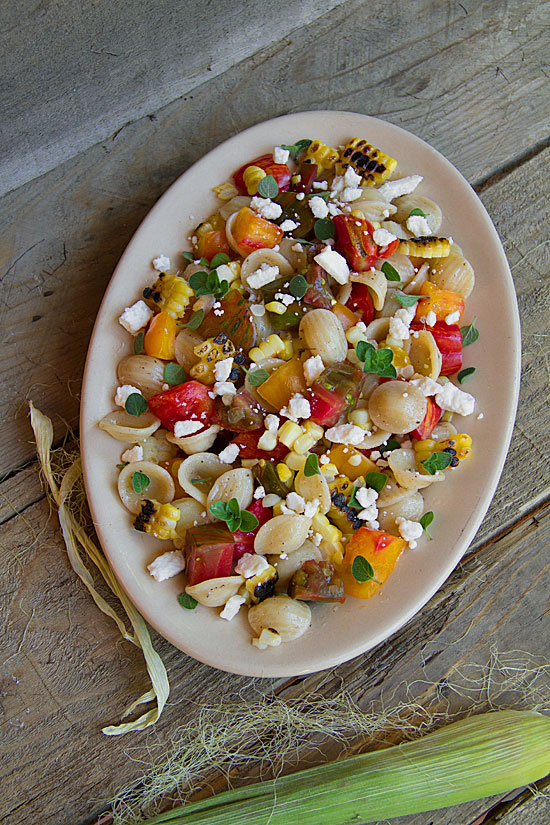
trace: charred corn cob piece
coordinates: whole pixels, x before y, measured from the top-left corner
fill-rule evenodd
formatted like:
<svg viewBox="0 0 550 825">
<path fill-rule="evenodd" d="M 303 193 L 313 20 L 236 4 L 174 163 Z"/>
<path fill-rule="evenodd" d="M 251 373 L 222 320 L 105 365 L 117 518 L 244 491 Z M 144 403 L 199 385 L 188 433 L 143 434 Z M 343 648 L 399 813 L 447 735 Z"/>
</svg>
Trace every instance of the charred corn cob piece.
<svg viewBox="0 0 550 825">
<path fill-rule="evenodd" d="M 432 236 L 422 236 L 400 241 L 398 252 L 408 256 L 424 258 L 442 258 L 446 257 L 450 254 L 451 244 L 449 239 Z"/>
<path fill-rule="evenodd" d="M 247 591 L 250 595 L 250 598 L 253 603 L 258 603 L 263 600 L 274 595 L 275 590 L 275 586 L 278 580 L 278 571 L 270 564 L 263 572 L 246 580 L 245 585 Z"/>
<path fill-rule="evenodd" d="M 153 536 L 159 539 L 169 539 L 173 537 L 175 527 L 180 517 L 180 513 L 179 509 L 169 504 L 162 504 L 157 501 L 145 499 L 141 503 L 141 508 L 135 519 L 133 524 L 135 529 Z"/>
<path fill-rule="evenodd" d="M 267 358 L 280 357 L 285 360 L 289 360 L 292 356 L 292 343 L 291 339 L 282 339 L 278 334 L 271 334 L 257 347 L 252 348 L 249 353 L 250 360 L 257 363 Z"/>
<path fill-rule="evenodd" d="M 397 165 L 397 160 L 384 153 L 370 144 L 365 140 L 357 137 L 349 141 L 341 152 L 339 161 L 336 166 L 337 174 L 343 175 L 350 166 L 356 173 L 360 175 L 367 186 L 373 186 L 381 183 L 390 175 Z"/>
<path fill-rule="evenodd" d="M 437 441 L 429 439 L 413 442 L 413 446 L 416 460 L 420 464 L 428 459 L 434 452 L 447 452 L 451 454 L 451 467 L 456 467 L 461 460 L 468 458 L 472 455 L 472 440 L 470 436 L 466 434 L 457 434 L 457 435 L 443 441 Z"/>
<path fill-rule="evenodd" d="M 226 181 L 221 184 L 213 188 L 213 190 L 216 194 L 219 199 L 226 201 L 230 200 L 234 197 L 238 195 L 238 191 L 236 187 L 231 181 Z"/>
<path fill-rule="evenodd" d="M 248 194 L 253 196 L 257 194 L 259 182 L 266 176 L 266 172 L 258 166 L 251 165 L 246 168 L 243 174 L 243 180 L 247 190 Z"/>
<path fill-rule="evenodd" d="M 225 222 L 221 215 L 215 214 L 199 225 L 194 231 L 194 234 L 198 239 L 210 232 L 219 230 L 224 228 Z"/>
<path fill-rule="evenodd" d="M 196 356 L 201 360 L 190 369 L 190 373 L 191 377 L 204 383 L 209 384 L 214 384 L 215 376 L 214 370 L 216 362 L 223 360 L 234 355 L 236 351 L 234 345 L 225 333 L 220 333 L 216 337 L 207 339 L 203 342 L 195 347 L 193 351 Z"/>
<path fill-rule="evenodd" d="M 440 443 L 444 451 L 454 450 L 459 461 L 472 456 L 472 438 L 467 434 L 458 434 Z"/>
<path fill-rule="evenodd" d="M 175 318 L 182 317 L 190 301 L 194 296 L 194 292 L 189 286 L 186 280 L 176 275 L 161 273 L 159 277 L 152 287 L 146 287 L 143 291 L 143 297 L 147 300 L 153 303 L 162 311 L 166 312 Z"/>
<path fill-rule="evenodd" d="M 318 140 L 314 140 L 309 146 L 304 156 L 304 160 L 316 165 L 323 170 L 332 170 L 338 158 L 338 152 L 334 149 Z"/>
</svg>

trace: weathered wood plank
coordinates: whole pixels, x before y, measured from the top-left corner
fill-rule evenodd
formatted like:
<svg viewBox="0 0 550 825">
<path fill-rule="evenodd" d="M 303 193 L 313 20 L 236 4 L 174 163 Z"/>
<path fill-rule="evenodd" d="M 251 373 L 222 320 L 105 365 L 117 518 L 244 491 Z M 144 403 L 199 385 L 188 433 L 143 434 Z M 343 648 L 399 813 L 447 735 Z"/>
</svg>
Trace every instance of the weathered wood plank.
<svg viewBox="0 0 550 825">
<path fill-rule="evenodd" d="M 3 92 L 0 98 L 0 116 L 3 126 L 0 137 L 0 195 L 21 185 L 111 135 L 128 122 L 151 113 L 279 39 L 314 20 L 347 0 L 303 0 L 292 8 L 292 15 L 282 2 L 265 4 L 262 0 L 248 0 L 246 6 L 225 0 L 201 4 L 189 1 L 175 4 L 169 0 L 129 0 L 117 5 L 101 0 L 90 6 L 70 0 L 47 4 L 27 0 L 16 5 L 3 3 L 0 33 L 0 76 L 3 80 Z"/>
</svg>

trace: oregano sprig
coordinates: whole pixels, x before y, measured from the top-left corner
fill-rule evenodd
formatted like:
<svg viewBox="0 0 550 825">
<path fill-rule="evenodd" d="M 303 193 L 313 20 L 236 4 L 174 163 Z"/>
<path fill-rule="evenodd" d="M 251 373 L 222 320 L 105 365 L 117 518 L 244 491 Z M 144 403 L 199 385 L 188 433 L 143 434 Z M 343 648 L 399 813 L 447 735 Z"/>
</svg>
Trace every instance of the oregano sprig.
<svg viewBox="0 0 550 825">
<path fill-rule="evenodd" d="M 225 522 L 232 533 L 240 530 L 244 532 L 249 532 L 253 530 L 258 526 L 259 522 L 255 515 L 246 510 L 241 510 L 238 500 L 232 497 L 229 502 L 217 501 L 210 505 L 209 510 L 215 517 Z"/>
<path fill-rule="evenodd" d="M 356 581 L 362 583 L 368 581 L 373 581 L 377 584 L 381 585 L 381 582 L 375 579 L 374 567 L 364 556 L 358 555 L 354 559 L 352 565 L 352 574 Z"/>
<path fill-rule="evenodd" d="M 212 270 L 208 272 L 202 270 L 192 274 L 189 280 L 189 286 L 194 290 L 197 297 L 205 295 L 212 295 L 217 299 L 224 297 L 229 289 L 229 284 L 227 280 L 219 278 L 216 270 Z"/>
<path fill-rule="evenodd" d="M 396 377 L 397 373 L 395 368 L 392 363 L 394 354 L 392 350 L 388 348 L 377 350 L 371 343 L 364 341 L 359 341 L 356 347 L 356 353 L 359 360 L 363 362 L 363 371 L 366 373 L 373 373 L 383 377 Z"/>
</svg>

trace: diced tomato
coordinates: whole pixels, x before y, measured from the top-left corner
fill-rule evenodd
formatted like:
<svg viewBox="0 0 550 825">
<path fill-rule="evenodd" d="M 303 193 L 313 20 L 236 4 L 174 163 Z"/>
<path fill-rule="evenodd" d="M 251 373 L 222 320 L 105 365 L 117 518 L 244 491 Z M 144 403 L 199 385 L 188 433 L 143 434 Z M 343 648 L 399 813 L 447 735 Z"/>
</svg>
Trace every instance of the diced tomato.
<svg viewBox="0 0 550 825">
<path fill-rule="evenodd" d="M 344 399 L 333 392 L 315 383 L 307 390 L 307 396 L 310 406 L 311 413 L 310 417 L 313 422 L 320 425 L 330 427 L 335 425 L 346 408 L 346 403 Z"/>
<path fill-rule="evenodd" d="M 224 229 L 220 229 L 207 232 L 200 237 L 197 244 L 197 254 L 199 258 L 204 257 L 210 261 L 216 255 L 220 253 L 229 254 L 231 250 L 228 243 L 226 234 Z"/>
<path fill-rule="evenodd" d="M 305 303 L 318 308 L 331 309 L 334 298 L 332 293 L 329 289 L 325 272 L 319 264 L 312 262 L 309 267 L 305 277 L 309 286 L 305 294 L 303 299 Z"/>
<path fill-rule="evenodd" d="M 399 557 L 406 546 L 406 542 L 401 538 L 383 532 L 362 527 L 354 534 L 346 545 L 344 557 L 340 570 L 343 579 L 345 592 L 349 595 L 362 599 L 370 598 L 377 593 L 393 571 Z M 361 582 L 353 574 L 353 562 L 357 556 L 361 556 L 373 567 L 374 579 Z"/>
<path fill-rule="evenodd" d="M 300 181 L 296 184 L 295 188 L 297 192 L 302 192 L 309 194 L 311 190 L 313 182 L 316 180 L 318 172 L 318 165 L 306 161 L 301 163 L 299 169 Z"/>
<path fill-rule="evenodd" d="M 197 381 L 193 380 L 173 387 L 166 391 L 151 397 L 148 401 L 148 408 L 161 422 L 166 429 L 173 431 L 176 421 L 188 420 L 199 421 L 205 429 L 210 423 L 214 410 L 214 402 L 209 395 L 209 387 Z"/>
<path fill-rule="evenodd" d="M 399 238 L 397 238 L 384 247 L 378 249 L 378 258 L 384 259 L 389 257 L 396 251 L 398 247 L 400 242 Z"/>
<path fill-rule="evenodd" d="M 357 314 L 348 307 L 343 304 L 337 302 L 332 305 L 332 310 L 341 322 L 344 331 L 346 331 L 357 324 L 360 319 Z"/>
<path fill-rule="evenodd" d="M 314 422 L 325 426 L 334 426 L 344 411 L 352 409 L 355 405 L 361 389 L 362 372 L 356 367 L 347 363 L 336 363 L 327 367 L 310 387 L 308 391 L 308 398 L 310 402 L 311 417 Z"/>
<path fill-rule="evenodd" d="M 431 397 L 427 397 L 427 409 L 423 421 L 417 429 L 411 432 L 411 436 L 419 440 L 424 440 L 429 438 L 434 428 L 440 419 L 443 412 L 442 410 Z"/>
<path fill-rule="evenodd" d="M 189 585 L 193 585 L 209 579 L 230 576 L 233 559 L 234 536 L 224 524 L 207 524 L 188 529 L 186 533 L 184 551 L 186 562 L 186 573 Z"/>
<path fill-rule="evenodd" d="M 220 301 L 220 307 L 216 310 L 222 314 L 215 314 L 213 307 L 206 314 L 200 326 L 199 332 L 205 338 L 214 337 L 223 332 L 229 337 L 237 350 L 241 349 L 247 352 L 257 343 L 257 334 L 255 319 L 250 310 L 250 305 L 243 294 L 235 289 L 231 289 Z"/>
<path fill-rule="evenodd" d="M 289 585 L 289 594 L 292 598 L 309 601 L 328 602 L 344 602 L 345 598 L 343 582 L 339 574 L 335 572 L 333 564 L 328 561 L 320 561 L 308 560 L 294 574 Z"/>
<path fill-rule="evenodd" d="M 216 407 L 212 418 L 212 422 L 232 432 L 244 433 L 257 430 L 261 427 L 268 411 L 260 405 L 248 390 L 241 388 L 234 396 L 229 406 L 224 405 L 221 399 L 216 399 Z"/>
<path fill-rule="evenodd" d="M 304 375 L 302 362 L 298 356 L 295 357 L 284 363 L 270 374 L 269 378 L 257 388 L 258 395 L 274 408 L 279 409 L 288 403 L 292 395 L 299 393 L 304 393 L 306 389 L 306 383 Z"/>
<path fill-rule="evenodd" d="M 245 553 L 254 553 L 254 541 L 256 534 L 262 525 L 271 519 L 273 514 L 272 509 L 263 506 L 261 500 L 256 500 L 251 503 L 247 510 L 258 518 L 259 525 L 252 531 L 247 532 L 237 531 L 234 534 L 233 562 L 237 562 Z"/>
<path fill-rule="evenodd" d="M 276 221 L 279 225 L 286 220 L 291 220 L 299 225 L 293 231 L 293 237 L 298 238 L 305 238 L 313 229 L 315 219 L 309 207 L 307 199 L 298 200 L 296 192 L 290 191 L 280 193 L 273 200 L 280 205 L 283 211 Z"/>
<path fill-rule="evenodd" d="M 283 231 L 275 224 L 259 216 L 247 207 L 243 207 L 237 214 L 232 224 L 231 231 L 234 240 L 239 247 L 249 252 L 257 249 L 268 248 L 272 248 L 282 240 L 283 236 Z"/>
<path fill-rule="evenodd" d="M 345 258 L 351 269 L 358 272 L 369 270 L 375 264 L 379 254 L 378 248 L 372 237 L 373 227 L 367 220 L 348 215 L 336 215 L 333 219 L 336 230 L 336 240 L 335 247 Z"/>
<path fill-rule="evenodd" d="M 264 170 L 267 176 L 271 175 L 276 181 L 280 191 L 285 191 L 290 187 L 291 173 L 286 164 L 278 164 L 274 162 L 272 154 L 265 154 L 246 163 L 234 173 L 233 178 L 236 186 L 242 193 L 248 193 L 244 181 L 243 175 L 247 167 L 252 166 L 256 166 Z"/>
<path fill-rule="evenodd" d="M 425 281 L 419 289 L 419 295 L 424 296 L 423 300 L 417 302 L 415 318 L 416 321 L 423 321 L 431 310 L 434 312 L 438 321 L 444 321 L 446 316 L 457 311 L 461 315 L 464 310 L 465 300 L 463 296 L 456 292 L 439 288 L 437 285 L 429 281 Z"/>
<path fill-rule="evenodd" d="M 350 310 L 360 316 L 360 320 L 367 325 L 370 324 L 374 317 L 375 311 L 371 295 L 369 289 L 365 284 L 354 282 L 352 284 L 351 293 L 346 305 Z"/>
<path fill-rule="evenodd" d="M 279 462 L 283 460 L 289 451 L 287 447 L 282 443 L 278 442 L 272 451 L 265 451 L 258 447 L 258 440 L 265 431 L 262 427 L 254 431 L 243 432 L 234 437 L 230 443 L 236 444 L 239 448 L 239 459 L 264 459 Z"/>
<path fill-rule="evenodd" d="M 455 324 L 448 325 L 444 322 L 438 322 L 432 327 L 427 327 L 423 324 L 415 321 L 411 325 L 411 329 L 418 330 L 426 329 L 431 332 L 435 340 L 437 346 L 442 356 L 442 368 L 440 374 L 446 376 L 455 374 L 462 368 L 462 338 L 459 326 Z"/>
</svg>

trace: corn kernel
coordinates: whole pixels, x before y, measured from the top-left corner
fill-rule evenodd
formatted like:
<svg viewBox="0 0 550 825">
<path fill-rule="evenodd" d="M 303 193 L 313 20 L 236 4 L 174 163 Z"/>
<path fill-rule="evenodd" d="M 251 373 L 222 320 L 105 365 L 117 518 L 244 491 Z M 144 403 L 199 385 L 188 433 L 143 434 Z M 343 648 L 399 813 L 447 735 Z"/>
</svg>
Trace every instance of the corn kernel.
<svg viewBox="0 0 550 825">
<path fill-rule="evenodd" d="M 306 421 L 303 426 L 306 432 L 313 438 L 317 441 L 323 437 L 324 433 L 323 427 L 317 424 L 312 421 Z"/>
<path fill-rule="evenodd" d="M 234 197 L 238 195 L 238 191 L 234 184 L 230 181 L 226 181 L 221 184 L 213 188 L 213 190 L 216 194 L 219 199 L 226 201 L 230 200 Z"/>
<path fill-rule="evenodd" d="M 292 472 L 290 468 L 285 464 L 281 462 L 276 465 L 276 469 L 277 475 L 280 481 L 284 483 L 288 482 L 292 477 Z"/>
<path fill-rule="evenodd" d="M 351 211 L 351 215 L 360 219 L 366 219 L 366 217 L 363 211 L 358 209 L 354 209 Z"/>
<path fill-rule="evenodd" d="M 310 145 L 305 153 L 304 160 L 316 164 L 321 170 L 329 170 L 333 168 L 338 158 L 338 152 L 331 147 L 323 143 L 319 140 L 314 140 Z"/>
<path fill-rule="evenodd" d="M 338 473 L 338 469 L 336 465 L 330 462 L 320 466 L 321 471 L 325 476 L 330 477 L 335 477 Z"/>
<path fill-rule="evenodd" d="M 265 359 L 264 353 L 262 351 L 259 347 L 253 347 L 249 352 L 249 359 L 255 363 L 257 363 Z"/>
<path fill-rule="evenodd" d="M 301 427 L 297 424 L 291 421 L 287 421 L 278 429 L 277 436 L 278 440 L 290 449 L 292 448 L 294 442 L 303 432 Z"/>
<path fill-rule="evenodd" d="M 179 509 L 169 504 L 162 504 L 154 500 L 141 500 L 141 508 L 133 523 L 136 530 L 144 532 L 157 538 L 165 540 L 173 537 L 174 533 L 175 527 L 181 515 Z"/>
<path fill-rule="evenodd" d="M 366 409 L 358 409 L 352 411 L 348 416 L 350 423 L 360 427 L 365 430 L 368 430 L 372 428 L 372 422 Z"/>
<path fill-rule="evenodd" d="M 309 451 L 316 441 L 309 433 L 304 433 L 295 439 L 292 445 L 293 451 L 298 453 L 303 454 Z"/>
<path fill-rule="evenodd" d="M 306 456 L 295 452 L 290 452 L 285 458 L 285 463 L 291 470 L 298 471 L 302 469 L 305 463 Z"/>
<path fill-rule="evenodd" d="M 352 484 L 350 480 L 347 476 L 343 475 L 337 475 L 332 482 L 328 484 L 330 490 L 345 494 L 346 496 L 350 493 L 352 488 Z"/>
<path fill-rule="evenodd" d="M 279 315 L 284 315 L 286 311 L 286 306 L 282 302 L 276 301 L 271 301 L 265 305 L 265 309 L 269 312 Z"/>
</svg>

